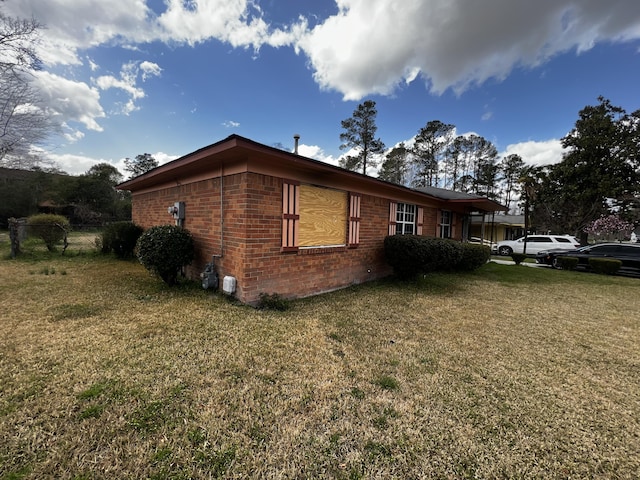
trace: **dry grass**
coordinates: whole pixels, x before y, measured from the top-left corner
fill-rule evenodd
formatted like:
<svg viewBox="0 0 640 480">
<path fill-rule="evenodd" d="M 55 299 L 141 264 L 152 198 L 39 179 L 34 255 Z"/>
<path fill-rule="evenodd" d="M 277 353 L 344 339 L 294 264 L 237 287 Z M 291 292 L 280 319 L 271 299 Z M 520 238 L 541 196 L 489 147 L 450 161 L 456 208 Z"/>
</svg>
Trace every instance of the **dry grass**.
<svg viewBox="0 0 640 480">
<path fill-rule="evenodd" d="M 256 311 L 188 286 L 170 291 L 137 264 L 87 256 L 42 256 L 25 261 L 0 260 L 0 478 L 159 478 L 638 478 L 640 474 L 640 320 L 639 280 L 493 264 L 470 276 L 436 275 L 416 285 L 380 282 L 296 302 L 288 312 Z"/>
</svg>

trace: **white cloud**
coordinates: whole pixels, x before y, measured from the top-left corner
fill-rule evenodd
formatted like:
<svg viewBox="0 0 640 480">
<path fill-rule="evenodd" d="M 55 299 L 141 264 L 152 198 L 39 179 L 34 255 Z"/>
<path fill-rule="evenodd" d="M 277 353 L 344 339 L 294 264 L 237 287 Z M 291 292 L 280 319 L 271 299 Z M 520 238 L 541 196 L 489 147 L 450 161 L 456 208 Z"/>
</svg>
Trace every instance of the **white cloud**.
<svg viewBox="0 0 640 480">
<path fill-rule="evenodd" d="M 95 84 L 102 90 L 106 90 L 114 88 L 119 89 L 125 92 L 130 96 L 129 100 L 120 106 L 120 113 L 128 115 L 139 108 L 134 101 L 146 97 L 145 91 L 137 85 L 138 76 L 141 75 L 143 82 L 150 76 L 160 76 L 161 68 L 155 63 L 144 61 L 139 64 L 136 62 L 130 62 L 123 65 L 120 74 L 120 79 L 110 75 L 101 76 L 94 80 Z"/>
<path fill-rule="evenodd" d="M 145 81 L 150 77 L 154 76 L 155 77 L 160 77 L 162 70 L 158 64 L 148 61 L 144 61 L 140 63 L 139 67 L 142 74 L 142 80 Z"/>
<path fill-rule="evenodd" d="M 70 143 L 74 143 L 80 140 L 85 136 L 84 132 L 80 131 L 81 130 L 74 129 L 64 122 L 62 126 L 63 131 L 63 135 L 66 140 Z"/>
<path fill-rule="evenodd" d="M 155 13 L 148 5 L 149 0 L 111 0 L 105 3 L 94 0 L 8 0 L 2 3 L 7 15 L 25 18 L 34 18 L 46 26 L 46 33 L 40 47 L 40 56 L 46 65 L 80 65 L 84 62 L 80 55 L 83 50 L 108 44 L 139 51 L 139 45 L 155 41 L 193 45 L 212 39 L 228 43 L 233 47 L 259 49 L 264 43 L 276 47 L 292 45 L 307 31 L 307 21 L 300 17 L 284 28 L 272 28 L 263 19 L 263 13 L 255 1 L 247 0 L 166 0 L 164 11 Z M 85 59 L 93 69 L 94 65 L 90 59 Z"/>
<path fill-rule="evenodd" d="M 336 0 L 340 11 L 313 28 L 297 45 L 309 58 L 316 82 L 323 88 L 341 92 L 346 100 L 358 100 L 369 94 L 391 95 L 402 83 L 413 81 L 418 72 L 433 93 L 439 94 L 450 88 L 459 93 L 490 78 L 503 79 L 516 67 L 533 67 L 543 63 L 555 55 L 574 49 L 581 53 L 599 42 L 624 41 L 640 38 L 640 3 L 635 0 L 615 0 L 611 2 L 566 0 L 541 0 L 534 2 L 517 2 L 510 0 L 486 0 L 482 2 L 471 2 L 460 0 L 404 0 L 401 5 L 395 0 Z"/>
<path fill-rule="evenodd" d="M 112 159 L 96 158 L 84 155 L 70 154 L 58 154 L 41 149 L 38 149 L 33 152 L 45 160 L 53 163 L 62 170 L 72 175 L 78 175 L 86 173 L 92 166 L 102 163 L 107 163 L 116 167 L 126 178 L 125 162 L 125 158 L 120 158 L 116 160 Z M 158 152 L 151 155 L 158 161 L 160 166 L 179 157 L 162 152 Z"/>
<path fill-rule="evenodd" d="M 107 44 L 138 49 L 140 44 L 156 41 L 193 45 L 215 38 L 234 47 L 260 49 L 264 44 L 276 47 L 290 46 L 307 56 L 316 81 L 323 88 L 341 92 L 346 100 L 358 100 L 369 94 L 389 94 L 420 77 L 434 93 L 439 94 L 450 88 L 459 93 L 490 78 L 503 79 L 516 67 L 530 67 L 540 65 L 555 55 L 574 49 L 578 52 L 586 51 L 599 42 L 619 42 L 640 38 L 640 3 L 636 0 L 539 0 L 535 2 L 518 2 L 511 0 L 486 0 L 480 3 L 461 0 L 404 0 L 401 4 L 396 0 L 335 0 L 339 13 L 318 21 L 310 30 L 308 19 L 301 17 L 292 19 L 288 25 L 276 28 L 267 23 L 258 3 L 251 0 L 166 0 L 162 11 L 156 12 L 149 7 L 150 0 L 112 0 L 108 2 L 93 0 L 8 0 L 2 4 L 8 14 L 27 18 L 34 17 L 48 27 L 42 43 L 42 57 L 46 64 L 81 65 L 80 51 Z M 148 75 L 160 74 L 156 64 L 141 64 L 144 82 Z"/>
<path fill-rule="evenodd" d="M 176 155 L 172 155 L 162 152 L 158 152 L 151 155 L 158 161 L 159 165 L 162 165 L 178 158 L 180 157 Z"/>
<path fill-rule="evenodd" d="M 298 151 L 299 155 L 309 158 L 317 160 L 337 166 L 339 163 L 339 159 L 335 158 L 331 155 L 327 155 L 322 148 L 316 145 L 310 145 L 300 144 L 298 147 Z"/>
<path fill-rule="evenodd" d="M 240 126 L 240 124 L 241 123 L 229 120 L 224 122 L 223 121 L 222 125 L 227 128 L 236 128 Z"/>
<path fill-rule="evenodd" d="M 565 151 L 561 144 L 561 141 L 557 139 L 553 139 L 545 141 L 527 141 L 508 145 L 504 152 L 500 152 L 500 158 L 513 154 L 518 154 L 527 165 L 538 166 L 554 164 L 559 163 L 562 159 L 563 155 Z"/>
<path fill-rule="evenodd" d="M 100 95 L 97 89 L 91 87 L 85 83 L 73 81 L 45 71 L 36 71 L 34 75 L 34 82 L 40 94 L 43 105 L 60 124 L 69 124 L 69 122 L 77 122 L 82 124 L 89 130 L 99 131 L 103 130 L 96 120 L 106 116 L 99 101 Z"/>
<path fill-rule="evenodd" d="M 109 43 L 124 42 L 146 42 L 158 37 L 157 27 L 153 21 L 152 11 L 146 6 L 147 0 L 112 0 L 108 2 L 93 0 L 9 0 L 2 3 L 6 14 L 23 18 L 34 18 L 46 27 L 41 44 L 41 56 L 46 65 L 81 65 L 79 51 Z"/>
<path fill-rule="evenodd" d="M 59 154 L 42 151 L 38 154 L 47 160 L 54 162 L 60 169 L 72 175 L 78 175 L 86 173 L 91 167 L 100 163 L 108 163 L 118 168 L 118 162 L 114 162 L 110 160 L 102 159 L 98 159 L 81 155 L 69 154 Z"/>
<path fill-rule="evenodd" d="M 493 112 L 488 110 L 486 111 L 485 111 L 481 117 L 482 122 L 483 121 L 487 121 L 490 120 L 493 116 Z"/>
<path fill-rule="evenodd" d="M 98 70 L 100 68 L 91 58 L 87 57 L 87 61 L 89 64 L 91 71 L 94 72 Z"/>
<path fill-rule="evenodd" d="M 161 39 L 167 41 L 177 41 L 193 45 L 213 38 L 228 43 L 234 47 L 253 47 L 256 51 L 265 43 L 269 43 L 271 34 L 269 25 L 262 19 L 262 12 L 255 2 L 247 0 L 200 0 L 196 2 L 185 2 L 181 0 L 167 0 L 167 10 L 157 18 L 158 23 L 162 28 Z M 292 43 L 296 30 L 291 28 L 291 31 L 276 30 L 273 43 L 279 46 Z"/>
</svg>

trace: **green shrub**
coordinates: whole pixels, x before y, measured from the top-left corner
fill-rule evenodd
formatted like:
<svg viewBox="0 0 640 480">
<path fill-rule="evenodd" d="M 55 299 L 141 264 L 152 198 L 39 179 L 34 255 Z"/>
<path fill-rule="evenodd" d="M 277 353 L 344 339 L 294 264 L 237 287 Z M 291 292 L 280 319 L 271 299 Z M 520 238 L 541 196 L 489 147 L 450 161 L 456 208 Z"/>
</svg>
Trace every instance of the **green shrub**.
<svg viewBox="0 0 640 480">
<path fill-rule="evenodd" d="M 385 237 L 384 245 L 386 261 L 393 267 L 395 273 L 399 278 L 408 279 L 413 278 L 417 275 L 437 271 L 451 270 L 457 268 L 463 257 L 463 248 L 461 243 L 447 239 L 424 237 L 412 235 L 394 235 Z"/>
<path fill-rule="evenodd" d="M 527 257 L 527 255 L 526 254 L 516 253 L 512 253 L 512 255 L 511 256 L 516 265 L 518 265 L 522 263 Z"/>
<path fill-rule="evenodd" d="M 576 269 L 579 262 L 579 259 L 575 257 L 565 256 L 559 256 L 555 258 L 559 267 L 565 270 L 569 270 L 571 271 Z"/>
<path fill-rule="evenodd" d="M 589 265 L 593 272 L 600 274 L 613 275 L 617 273 L 623 263 L 619 260 L 615 259 L 603 258 L 589 258 Z"/>
<path fill-rule="evenodd" d="M 191 263 L 195 256 L 195 249 L 193 239 L 189 231 L 180 227 L 171 225 L 154 226 L 144 232 L 139 238 L 137 244 L 137 256 L 141 263 L 150 271 L 158 275 L 167 285 L 175 285 L 181 268 Z"/>
<path fill-rule="evenodd" d="M 276 293 L 271 294 L 261 293 L 259 296 L 259 302 L 257 306 L 258 309 L 274 310 L 281 311 L 287 311 L 290 307 L 290 302 L 286 299 Z"/>
<path fill-rule="evenodd" d="M 101 246 L 101 251 L 106 254 L 113 252 L 119 258 L 132 258 L 138 239 L 143 232 L 143 228 L 131 222 L 123 222 L 111 223 L 105 227 L 102 233 Z"/>
<path fill-rule="evenodd" d="M 491 249 L 487 246 L 468 243 L 462 243 L 462 257 L 460 261 L 456 266 L 456 270 L 471 271 L 476 269 L 487 263 L 491 255 Z"/>
<path fill-rule="evenodd" d="M 56 244 L 60 243 L 65 237 L 70 228 L 69 221 L 66 217 L 60 215 L 46 214 L 37 214 L 29 217 L 27 221 L 30 235 L 36 237 L 40 238 L 44 241 L 46 246 L 49 251 L 53 251 Z"/>
</svg>

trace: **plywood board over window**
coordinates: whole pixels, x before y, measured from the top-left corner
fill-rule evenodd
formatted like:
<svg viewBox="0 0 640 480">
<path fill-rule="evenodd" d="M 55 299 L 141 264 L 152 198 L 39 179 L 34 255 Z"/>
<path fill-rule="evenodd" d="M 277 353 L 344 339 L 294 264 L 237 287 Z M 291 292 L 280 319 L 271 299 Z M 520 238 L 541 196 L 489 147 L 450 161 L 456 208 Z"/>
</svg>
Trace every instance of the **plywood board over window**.
<svg viewBox="0 0 640 480">
<path fill-rule="evenodd" d="M 300 184 L 300 197 L 299 238 L 299 247 L 317 247 L 324 246 L 345 245 L 347 232 L 347 222 L 348 200 L 346 192 Z"/>
</svg>

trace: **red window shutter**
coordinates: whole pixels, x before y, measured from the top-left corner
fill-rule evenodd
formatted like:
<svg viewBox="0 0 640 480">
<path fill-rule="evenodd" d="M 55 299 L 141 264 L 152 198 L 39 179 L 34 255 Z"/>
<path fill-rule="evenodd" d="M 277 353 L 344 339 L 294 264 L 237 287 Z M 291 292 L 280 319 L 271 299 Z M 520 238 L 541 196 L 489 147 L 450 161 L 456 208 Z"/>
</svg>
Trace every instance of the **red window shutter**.
<svg viewBox="0 0 640 480">
<path fill-rule="evenodd" d="M 441 223 L 442 221 L 442 211 L 438 209 L 436 217 L 436 224 L 435 228 L 436 228 L 435 236 L 437 237 L 441 237 L 442 231 Z"/>
<path fill-rule="evenodd" d="M 360 214 L 361 200 L 361 196 L 356 194 L 350 194 L 349 211 L 349 227 L 348 231 L 349 239 L 348 241 L 349 247 L 356 247 L 359 243 L 360 224 L 361 218 Z"/>
<path fill-rule="evenodd" d="M 395 202 L 390 202 L 389 225 L 388 234 L 391 235 L 395 235 L 396 231 L 396 227 L 397 207 L 397 203 Z"/>
<path fill-rule="evenodd" d="M 423 207 L 419 207 L 417 208 L 416 229 L 416 234 L 419 235 L 423 235 L 423 223 L 424 211 Z"/>
<path fill-rule="evenodd" d="M 282 199 L 283 205 L 282 228 L 282 251 L 298 251 L 299 216 L 299 184 L 296 182 L 285 181 L 283 184 L 283 195 Z"/>
<path fill-rule="evenodd" d="M 455 238 L 456 216 L 456 214 L 452 211 L 450 215 L 451 219 L 450 236 L 450 238 Z"/>
</svg>

